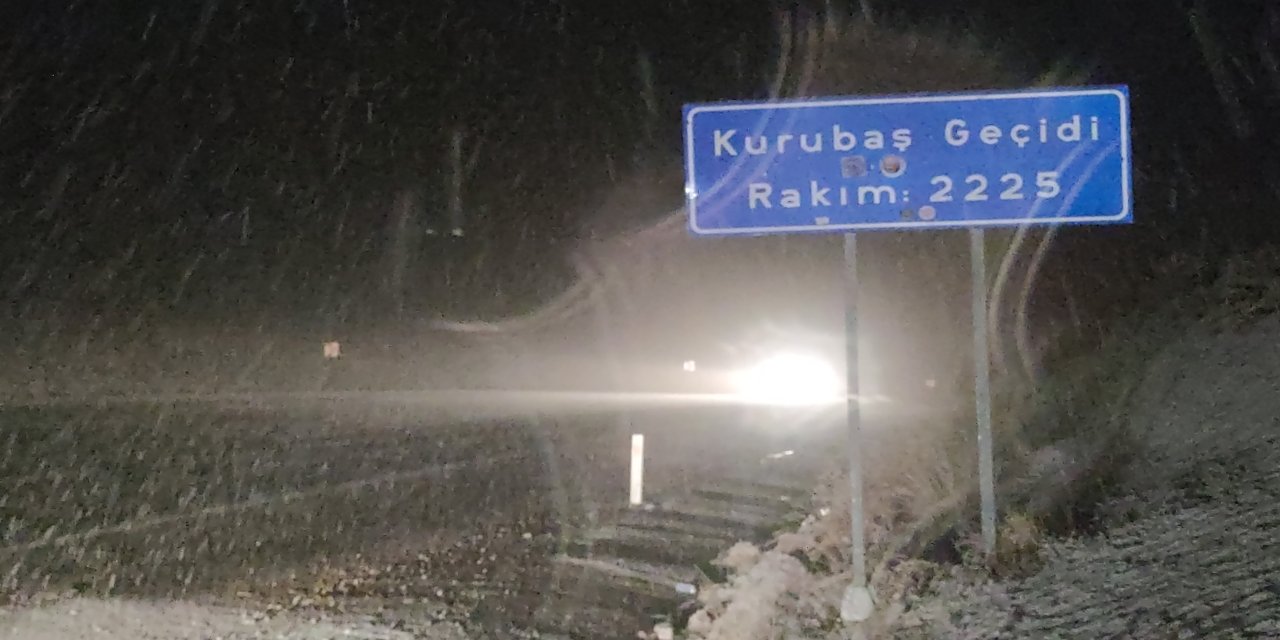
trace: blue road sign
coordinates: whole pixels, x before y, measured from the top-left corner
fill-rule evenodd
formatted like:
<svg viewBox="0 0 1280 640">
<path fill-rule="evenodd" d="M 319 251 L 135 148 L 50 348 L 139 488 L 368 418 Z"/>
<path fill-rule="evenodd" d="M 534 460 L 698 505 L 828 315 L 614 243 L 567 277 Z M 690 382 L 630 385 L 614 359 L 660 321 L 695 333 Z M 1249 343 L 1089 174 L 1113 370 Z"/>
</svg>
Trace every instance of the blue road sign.
<svg viewBox="0 0 1280 640">
<path fill-rule="evenodd" d="M 739 235 L 1058 224 L 1132 223 L 1132 187 L 1128 89 L 1124 86 L 1076 88 L 686 105 L 684 112 L 686 188 L 690 231 L 697 235 Z"/>
</svg>

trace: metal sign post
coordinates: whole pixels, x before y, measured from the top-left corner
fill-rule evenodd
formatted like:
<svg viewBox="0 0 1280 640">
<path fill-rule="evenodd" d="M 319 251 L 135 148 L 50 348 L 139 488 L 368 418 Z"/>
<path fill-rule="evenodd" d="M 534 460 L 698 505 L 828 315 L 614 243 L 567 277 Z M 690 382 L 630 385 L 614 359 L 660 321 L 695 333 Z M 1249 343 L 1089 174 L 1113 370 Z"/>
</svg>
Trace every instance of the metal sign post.
<svg viewBox="0 0 1280 640">
<path fill-rule="evenodd" d="M 840 233 L 845 235 L 845 277 L 853 580 L 841 609 L 845 620 L 866 620 L 872 607 L 866 572 L 862 466 L 863 446 L 858 389 L 856 231 L 970 229 L 975 372 L 982 538 L 988 553 L 995 548 L 996 526 L 990 375 L 986 322 L 988 301 L 983 228 L 1067 224 L 1126 224 L 1132 222 L 1132 179 L 1128 89 L 1124 85 L 1082 88 L 928 94 L 685 105 L 684 114 L 686 189 L 689 231 L 696 236 L 750 236 L 805 233 Z"/>
<path fill-rule="evenodd" d="M 987 330 L 988 296 L 985 249 L 985 231 L 980 228 L 970 229 L 970 244 L 972 283 L 971 297 L 972 301 L 973 349 L 975 381 L 975 401 L 979 466 L 979 480 L 981 511 L 981 533 L 985 552 L 989 555 L 994 552 L 996 541 L 996 510 L 994 490 L 994 461 L 990 388 L 990 355 Z"/>
<path fill-rule="evenodd" d="M 864 452 L 861 413 L 857 309 L 859 292 L 857 270 L 856 234 L 848 233 L 844 235 L 844 293 L 845 307 L 847 387 L 846 392 L 851 533 L 852 581 L 845 593 L 841 608 L 842 617 L 847 620 L 866 620 L 873 610 L 873 599 L 868 588 L 865 555 L 865 528 L 863 502 L 862 452 Z"/>
</svg>

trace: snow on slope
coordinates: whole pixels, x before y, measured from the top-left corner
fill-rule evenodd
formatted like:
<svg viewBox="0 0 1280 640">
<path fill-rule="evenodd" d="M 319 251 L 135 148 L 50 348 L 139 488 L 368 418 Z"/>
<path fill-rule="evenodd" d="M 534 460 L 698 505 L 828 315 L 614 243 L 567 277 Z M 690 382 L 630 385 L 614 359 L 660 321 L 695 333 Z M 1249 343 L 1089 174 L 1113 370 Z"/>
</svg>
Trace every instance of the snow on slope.
<svg viewBox="0 0 1280 640">
<path fill-rule="evenodd" d="M 894 634 L 896 638 L 998 639 L 1097 638 L 1280 638 L 1280 319 L 1271 318 L 1238 333 L 1219 335 L 1201 332 L 1169 346 L 1150 366 L 1127 421 L 1142 450 L 1123 477 L 1127 495 L 1105 506 L 1111 526 L 1103 536 L 1052 543 L 1045 548 L 1045 567 L 1027 579 L 1000 584 L 947 583 L 916 612 L 915 624 Z"/>
</svg>

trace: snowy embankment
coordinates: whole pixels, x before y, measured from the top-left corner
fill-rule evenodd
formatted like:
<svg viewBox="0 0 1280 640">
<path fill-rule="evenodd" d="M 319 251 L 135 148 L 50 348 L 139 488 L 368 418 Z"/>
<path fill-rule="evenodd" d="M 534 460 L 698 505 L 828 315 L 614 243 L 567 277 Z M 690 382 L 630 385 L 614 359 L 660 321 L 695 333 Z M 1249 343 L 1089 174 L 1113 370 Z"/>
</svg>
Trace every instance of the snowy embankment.
<svg viewBox="0 0 1280 640">
<path fill-rule="evenodd" d="M 941 567 L 913 561 L 899 564 L 892 593 L 880 593 L 878 621 L 866 631 L 869 638 L 972 640 L 1067 638 L 1280 638 L 1280 318 L 1268 318 L 1245 330 L 1222 333 L 1198 330 L 1171 344 L 1149 363 L 1118 427 L 1127 429 L 1134 450 L 1130 464 L 1119 473 L 1113 497 L 1100 506 L 1102 534 L 1049 540 L 1039 546 L 1039 564 L 1022 577 L 999 580 L 970 567 Z M 771 638 L 784 630 L 788 638 L 828 638 L 843 581 L 839 576 L 824 579 L 808 572 L 790 552 L 796 549 L 821 557 L 821 536 L 805 529 L 779 537 L 779 547 L 762 552 L 740 546 L 723 559 L 737 573 L 731 583 L 702 594 L 705 608 L 690 621 L 691 637 Z"/>
<path fill-rule="evenodd" d="M 1280 318 L 1272 317 L 1242 331 L 1218 335 L 1198 332 L 1172 345 L 1150 363 L 1126 421 L 1139 450 L 1121 477 L 1122 496 L 1105 504 L 1106 532 L 1098 536 L 1050 543 L 1042 550 L 1045 566 L 1028 578 L 1001 584 L 945 583 L 919 615 L 921 637 L 954 638 L 1224 638 L 1233 637 L 1280 638 Z"/>
</svg>

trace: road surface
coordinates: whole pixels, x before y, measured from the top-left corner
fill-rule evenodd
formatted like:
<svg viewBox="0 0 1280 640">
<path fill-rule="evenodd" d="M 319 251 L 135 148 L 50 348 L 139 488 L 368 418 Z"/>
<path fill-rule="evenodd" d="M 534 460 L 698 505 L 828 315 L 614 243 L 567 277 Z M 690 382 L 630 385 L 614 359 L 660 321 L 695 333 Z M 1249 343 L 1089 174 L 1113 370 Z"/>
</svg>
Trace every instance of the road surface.
<svg viewBox="0 0 1280 640">
<path fill-rule="evenodd" d="M 630 433 L 647 435 L 646 497 L 668 495 L 730 477 L 752 477 L 771 453 L 790 451 L 790 479 L 801 486 L 830 460 L 828 440 L 838 436 L 838 411 L 802 424 L 772 419 L 746 421 L 742 409 L 718 403 L 649 398 L 640 402 L 595 394 L 498 394 L 469 391 L 348 394 L 254 394 L 44 403 L 5 407 L 1 412 L 0 473 L 5 488 L 0 516 L 0 596 L 14 605 L 52 594 L 159 598 L 271 609 L 312 608 L 413 619 L 456 620 L 504 638 L 539 624 L 538 613 L 550 606 L 567 537 L 610 526 L 626 509 Z M 639 600 L 628 614 L 642 624 Z M 872 425 L 885 416 L 869 410 Z"/>
</svg>

